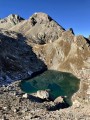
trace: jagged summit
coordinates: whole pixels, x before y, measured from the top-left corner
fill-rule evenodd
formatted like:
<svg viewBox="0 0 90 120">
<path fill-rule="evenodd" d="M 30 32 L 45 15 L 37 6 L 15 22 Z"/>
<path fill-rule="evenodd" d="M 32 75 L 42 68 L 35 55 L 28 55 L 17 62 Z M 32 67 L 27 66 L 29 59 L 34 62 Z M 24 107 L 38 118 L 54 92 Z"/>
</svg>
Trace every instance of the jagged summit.
<svg viewBox="0 0 90 120">
<path fill-rule="evenodd" d="M 44 23 L 52 21 L 53 19 L 48 15 L 46 13 L 38 12 L 39 13 L 34 13 L 30 18 L 30 19 L 34 19 L 39 23 Z"/>
<path fill-rule="evenodd" d="M 43 23 L 44 24 L 48 22 L 54 21 L 55 22 L 60 26 L 61 26 L 61 28 L 65 30 L 61 25 L 60 25 L 53 19 L 47 14 L 42 12 L 37 12 L 33 14 L 29 19 L 32 20 L 32 19 L 36 21 L 37 23 L 41 23 L 42 24 Z"/>
<path fill-rule="evenodd" d="M 0 20 L 0 28 L 9 29 L 15 25 L 19 23 L 24 20 L 23 18 L 18 15 L 14 14 L 11 14 L 5 18 L 1 19 Z"/>
<path fill-rule="evenodd" d="M 14 14 L 10 14 L 6 19 L 8 20 L 12 20 L 16 23 L 20 22 L 21 21 L 25 19 L 23 18 L 18 15 Z"/>
</svg>

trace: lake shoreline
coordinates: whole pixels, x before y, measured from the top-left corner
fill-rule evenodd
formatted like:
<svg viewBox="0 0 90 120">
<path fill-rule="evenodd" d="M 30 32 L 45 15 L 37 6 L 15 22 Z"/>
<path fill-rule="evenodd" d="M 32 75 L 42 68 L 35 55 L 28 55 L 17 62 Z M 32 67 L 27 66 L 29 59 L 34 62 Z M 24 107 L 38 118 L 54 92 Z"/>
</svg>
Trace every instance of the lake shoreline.
<svg viewBox="0 0 90 120">
<path fill-rule="evenodd" d="M 52 106 L 54 105 L 53 101 L 36 102 L 32 96 L 29 96 L 29 98 L 23 98 L 23 94 L 24 95 L 26 94 L 22 91 L 21 90 L 19 85 L 21 81 L 21 80 L 14 82 L 13 83 L 6 86 L 4 86 L 0 87 L 0 118 L 3 119 L 18 120 L 16 119 L 22 120 L 29 119 L 36 119 L 40 120 L 41 119 L 45 120 L 50 119 L 56 119 L 67 120 L 68 118 L 72 119 L 76 119 L 78 120 L 82 118 L 82 119 L 86 119 L 89 120 L 90 118 L 90 114 L 89 116 L 90 110 L 90 101 L 88 93 L 87 95 L 87 90 L 90 88 L 88 87 L 90 84 L 90 78 L 87 74 L 83 75 L 84 74 L 77 74 L 79 75 L 74 75 L 77 76 L 80 80 L 80 87 L 78 91 L 72 96 L 72 100 L 73 104 L 71 107 L 63 109 L 53 111 L 49 111 L 45 108 L 47 108 L 47 106 Z M 84 89 L 83 86 L 87 86 L 86 85 L 88 86 Z M 85 98 L 86 96 L 86 99 L 82 99 Z M 89 77 L 86 77 L 87 76 Z M 33 95 L 34 97 L 34 94 Z M 32 101 L 33 100 L 35 101 Z"/>
<path fill-rule="evenodd" d="M 29 119 L 36 119 L 36 118 L 40 120 L 41 119 L 45 120 L 48 119 L 59 119 L 63 120 L 63 119 L 67 120 L 68 118 L 73 119 L 80 119 L 82 117 L 84 119 L 90 119 L 89 112 L 90 108 L 90 104 L 89 103 L 85 104 L 81 103 L 76 105 L 75 104 L 72 106 L 66 109 L 62 109 L 54 111 L 47 111 L 45 106 L 49 106 L 49 105 L 53 106 L 54 103 L 52 101 L 50 102 L 44 101 L 46 102 L 41 103 L 33 102 L 31 96 L 28 100 L 28 98 L 23 98 L 23 96 L 25 93 L 21 91 L 20 86 L 19 88 L 20 81 L 16 81 L 18 82 L 15 82 L 6 87 L 1 87 L 0 90 L 1 95 L 0 100 L 0 118 L 4 118 L 6 117 L 8 119 L 17 120 L 17 119 L 21 120 L 22 118 L 22 120 Z M 85 111 L 87 112 L 84 112 Z"/>
</svg>

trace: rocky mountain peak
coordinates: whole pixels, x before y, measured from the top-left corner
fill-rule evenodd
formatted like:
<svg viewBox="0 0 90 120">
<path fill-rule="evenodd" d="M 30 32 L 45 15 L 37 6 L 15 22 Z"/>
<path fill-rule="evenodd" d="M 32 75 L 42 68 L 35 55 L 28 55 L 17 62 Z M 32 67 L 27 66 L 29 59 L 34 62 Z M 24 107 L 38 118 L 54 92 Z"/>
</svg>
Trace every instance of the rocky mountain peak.
<svg viewBox="0 0 90 120">
<path fill-rule="evenodd" d="M 29 18 L 32 20 L 34 20 L 38 23 L 44 23 L 49 22 L 53 20 L 50 16 L 44 13 L 40 12 L 36 13 L 35 13 Z"/>
<path fill-rule="evenodd" d="M 0 20 L 0 28 L 8 29 L 19 23 L 24 20 L 23 18 L 18 15 L 14 14 L 10 14 L 8 17 L 1 19 Z"/>
<path fill-rule="evenodd" d="M 18 15 L 14 14 L 10 14 L 6 19 L 10 21 L 13 21 L 14 23 L 18 23 L 23 20 L 25 20 L 23 18 Z"/>
</svg>

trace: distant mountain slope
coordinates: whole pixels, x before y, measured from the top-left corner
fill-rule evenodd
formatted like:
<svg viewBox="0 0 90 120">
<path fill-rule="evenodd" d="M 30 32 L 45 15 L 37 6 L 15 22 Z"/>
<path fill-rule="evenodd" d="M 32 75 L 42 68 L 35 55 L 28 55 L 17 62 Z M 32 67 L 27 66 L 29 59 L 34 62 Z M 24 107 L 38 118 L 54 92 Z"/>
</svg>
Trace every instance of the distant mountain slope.
<svg viewBox="0 0 90 120">
<path fill-rule="evenodd" d="M 9 29 L 14 26 L 20 22 L 24 20 L 23 18 L 17 15 L 13 14 L 12 14 L 7 17 L 3 19 L 0 19 L 0 28 Z"/>
</svg>

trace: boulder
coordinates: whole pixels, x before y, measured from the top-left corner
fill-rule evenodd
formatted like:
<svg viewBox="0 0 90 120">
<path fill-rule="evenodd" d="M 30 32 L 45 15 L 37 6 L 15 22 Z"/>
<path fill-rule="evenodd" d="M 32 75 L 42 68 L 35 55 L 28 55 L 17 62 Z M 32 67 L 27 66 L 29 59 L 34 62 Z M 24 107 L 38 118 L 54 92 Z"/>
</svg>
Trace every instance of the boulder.
<svg viewBox="0 0 90 120">
<path fill-rule="evenodd" d="M 57 97 L 54 101 L 54 103 L 59 104 L 59 103 L 63 103 L 64 102 L 64 98 L 61 96 Z"/>
<path fill-rule="evenodd" d="M 41 98 L 42 99 L 48 99 L 49 97 L 49 91 L 45 90 L 40 90 L 38 91 L 37 92 L 37 97 Z"/>
<path fill-rule="evenodd" d="M 23 94 L 22 98 L 28 98 L 28 94 L 26 93 L 24 94 Z"/>
</svg>

